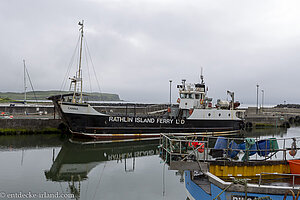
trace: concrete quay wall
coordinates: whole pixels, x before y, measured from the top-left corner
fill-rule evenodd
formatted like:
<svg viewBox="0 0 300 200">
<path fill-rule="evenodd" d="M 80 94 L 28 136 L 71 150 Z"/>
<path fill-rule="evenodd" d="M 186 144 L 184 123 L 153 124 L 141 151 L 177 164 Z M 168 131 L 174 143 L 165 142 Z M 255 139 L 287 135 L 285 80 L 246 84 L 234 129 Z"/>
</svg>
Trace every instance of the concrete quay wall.
<svg viewBox="0 0 300 200">
<path fill-rule="evenodd" d="M 274 126 L 289 127 L 296 124 L 300 124 L 300 109 L 296 108 L 262 108 L 258 109 L 255 107 L 249 107 L 249 108 L 245 110 L 245 121 L 247 125 L 258 126 Z"/>
<path fill-rule="evenodd" d="M 61 128 L 63 123 L 61 119 L 50 119 L 44 118 L 46 119 L 40 119 L 26 118 L 24 119 L 0 119 L 0 135 L 3 134 L 15 134 L 29 132 L 56 132 L 60 131 Z"/>
</svg>

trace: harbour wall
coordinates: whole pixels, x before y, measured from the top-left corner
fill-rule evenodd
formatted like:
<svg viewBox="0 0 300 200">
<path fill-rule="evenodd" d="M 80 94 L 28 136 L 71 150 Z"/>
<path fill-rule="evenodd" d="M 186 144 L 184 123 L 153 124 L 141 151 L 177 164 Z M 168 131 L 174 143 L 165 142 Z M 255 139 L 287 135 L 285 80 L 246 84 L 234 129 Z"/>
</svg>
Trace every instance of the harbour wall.
<svg viewBox="0 0 300 200">
<path fill-rule="evenodd" d="M 246 125 L 252 126 L 255 127 L 270 126 L 279 127 L 287 127 L 287 128 L 294 125 L 300 125 L 300 109 L 298 108 L 274 108 L 276 107 L 268 108 L 261 108 L 257 109 L 256 107 L 250 107 L 246 109 L 245 110 L 245 121 Z"/>
<path fill-rule="evenodd" d="M 38 119 L 32 118 L 30 118 L 25 119 L 1 119 L 0 122 L 0 135 L 23 134 L 28 134 L 33 133 L 31 134 L 38 133 L 60 133 L 64 127 L 61 119 L 55 119 L 43 118 L 45 119 L 37 118 Z"/>
</svg>

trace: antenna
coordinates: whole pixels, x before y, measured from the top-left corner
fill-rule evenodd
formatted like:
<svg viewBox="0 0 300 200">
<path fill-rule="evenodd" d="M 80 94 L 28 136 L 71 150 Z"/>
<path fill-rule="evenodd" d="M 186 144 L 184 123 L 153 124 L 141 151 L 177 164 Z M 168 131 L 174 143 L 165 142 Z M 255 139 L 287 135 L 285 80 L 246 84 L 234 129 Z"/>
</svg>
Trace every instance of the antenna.
<svg viewBox="0 0 300 200">
<path fill-rule="evenodd" d="M 200 77 L 201 81 L 201 84 L 204 84 L 203 73 L 203 67 L 201 67 L 201 73 Z"/>
<path fill-rule="evenodd" d="M 186 79 L 182 79 L 183 90 L 185 90 L 185 87 Z"/>
</svg>

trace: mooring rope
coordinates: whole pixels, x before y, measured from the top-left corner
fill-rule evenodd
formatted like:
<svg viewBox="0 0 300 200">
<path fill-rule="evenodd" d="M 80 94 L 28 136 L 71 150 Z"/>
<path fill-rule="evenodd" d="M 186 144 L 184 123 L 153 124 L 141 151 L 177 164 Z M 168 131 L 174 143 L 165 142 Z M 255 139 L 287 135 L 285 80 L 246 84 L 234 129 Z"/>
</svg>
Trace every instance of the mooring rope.
<svg viewBox="0 0 300 200">
<path fill-rule="evenodd" d="M 228 189 L 232 186 L 232 185 L 237 184 L 245 185 L 245 199 L 247 199 L 247 180 L 249 179 L 234 179 L 232 183 L 229 185 L 216 196 L 213 200 L 215 200 Z"/>
<path fill-rule="evenodd" d="M 284 200 L 286 200 L 288 193 L 291 193 L 293 198 L 293 200 L 295 200 L 295 195 L 293 191 L 294 190 L 287 190 L 283 199 Z"/>
</svg>

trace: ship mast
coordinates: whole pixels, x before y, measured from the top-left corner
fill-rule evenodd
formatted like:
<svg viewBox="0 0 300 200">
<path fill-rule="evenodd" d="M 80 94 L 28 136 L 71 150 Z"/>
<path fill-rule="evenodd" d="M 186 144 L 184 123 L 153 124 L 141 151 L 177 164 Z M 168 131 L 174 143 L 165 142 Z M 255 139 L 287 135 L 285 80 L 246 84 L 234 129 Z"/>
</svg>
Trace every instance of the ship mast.
<svg viewBox="0 0 300 200">
<path fill-rule="evenodd" d="M 79 59 L 78 72 L 76 73 L 76 77 L 70 78 L 72 82 L 73 84 L 74 82 L 74 90 L 72 102 L 75 103 L 76 103 L 76 99 L 77 85 L 77 81 L 79 85 L 80 83 L 80 96 L 79 103 L 82 103 L 82 72 L 81 68 L 82 58 L 82 51 L 83 35 L 83 30 L 84 24 L 83 26 L 84 21 L 82 20 L 83 21 L 78 23 L 78 24 L 80 27 L 80 29 L 79 29 L 81 33 L 80 40 L 80 50 Z"/>
<path fill-rule="evenodd" d="M 24 66 L 24 104 L 26 104 L 26 88 L 27 90 L 26 81 L 26 69 L 25 60 L 23 60 Z"/>
<path fill-rule="evenodd" d="M 81 24 L 79 21 L 78 25 L 82 27 L 80 28 L 81 32 L 81 36 L 80 47 L 80 52 L 79 65 L 79 69 L 78 74 L 79 74 L 78 76 L 80 80 L 80 103 L 82 103 L 82 79 L 81 75 L 82 77 L 81 68 L 82 53 L 82 49 L 83 33 L 83 25 L 84 21 L 82 20 Z"/>
</svg>

